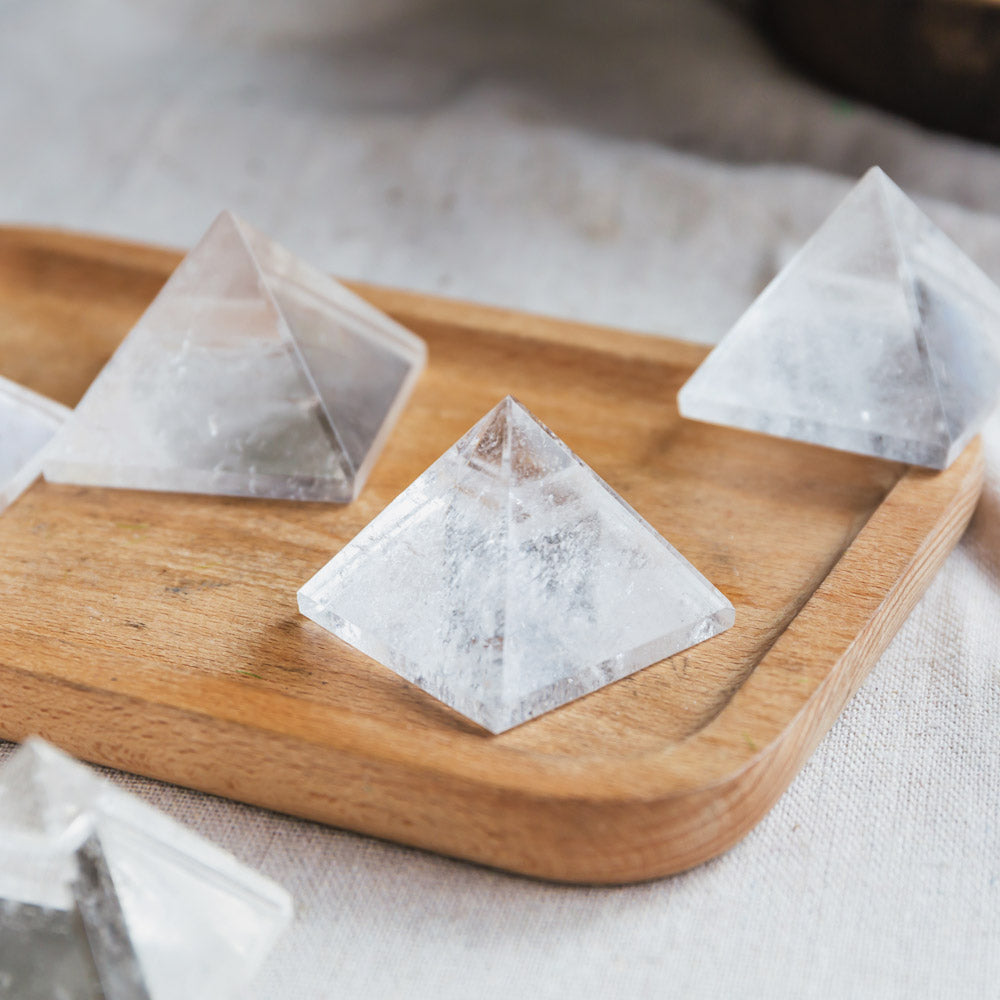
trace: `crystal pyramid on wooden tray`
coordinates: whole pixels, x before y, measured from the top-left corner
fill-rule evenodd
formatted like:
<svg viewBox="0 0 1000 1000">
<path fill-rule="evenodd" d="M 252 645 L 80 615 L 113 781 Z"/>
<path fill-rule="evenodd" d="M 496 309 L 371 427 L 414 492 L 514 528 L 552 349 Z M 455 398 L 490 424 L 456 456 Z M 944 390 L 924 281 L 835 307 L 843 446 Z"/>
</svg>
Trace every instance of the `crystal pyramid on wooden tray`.
<svg viewBox="0 0 1000 1000">
<path fill-rule="evenodd" d="M 284 890 L 160 813 L 44 743 L 32 739 L 0 771 L 0 998 L 4 998 L 4 973 L 15 989 L 26 981 L 53 987 L 38 1000 L 61 996 L 79 1000 L 183 1000 L 201 996 L 224 1000 L 243 990 L 290 919 L 291 903 Z M 15 942 L 30 938 L 34 952 L 14 949 Z"/>
<path fill-rule="evenodd" d="M 733 606 L 679 553 L 518 402 L 508 396 L 383 511 L 299 591 L 299 607 L 305 615 L 487 729 L 498 733 L 723 631 L 734 622 Z"/>
<path fill-rule="evenodd" d="M 327 276 L 316 271 L 229 213 L 223 213 L 181 264 L 91 386 L 45 460 L 44 475 L 54 481 L 147 489 L 307 500 L 350 501 L 358 494 L 425 362 L 426 348 L 421 340 Z"/>
<path fill-rule="evenodd" d="M 70 412 L 67 408 L 0 376 L 0 511 L 14 501 L 40 473 L 44 450 Z"/>
<path fill-rule="evenodd" d="M 872 168 L 755 301 L 681 389 L 677 401 L 683 416 L 935 468 L 947 467 L 979 429 L 995 405 L 1000 384 L 1000 290 L 877 168 Z"/>
</svg>

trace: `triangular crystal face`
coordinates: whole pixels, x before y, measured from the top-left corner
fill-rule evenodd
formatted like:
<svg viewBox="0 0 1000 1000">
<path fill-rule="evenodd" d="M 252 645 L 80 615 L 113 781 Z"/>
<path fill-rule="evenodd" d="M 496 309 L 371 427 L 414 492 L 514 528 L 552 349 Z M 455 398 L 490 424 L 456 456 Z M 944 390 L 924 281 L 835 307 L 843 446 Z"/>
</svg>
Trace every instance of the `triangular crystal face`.
<svg viewBox="0 0 1000 1000">
<path fill-rule="evenodd" d="M 13 382 L 0 377 L 0 511 L 14 501 L 34 480 L 40 473 L 44 450 L 70 413 L 68 409 Z"/>
<path fill-rule="evenodd" d="M 421 340 L 333 280 L 309 266 L 229 213 L 222 213 L 181 264 L 91 386 L 45 459 L 44 473 L 52 481 L 133 488 L 290 499 L 346 502 L 355 499 L 425 364 L 426 348 Z"/>
<path fill-rule="evenodd" d="M 945 469 L 990 416 L 1000 390 L 1000 290 L 906 196 L 879 168 L 871 169 L 750 307 L 680 390 L 677 403 L 683 416 L 909 463 Z"/>
<path fill-rule="evenodd" d="M 398 497 L 298 592 L 303 614 L 490 731 L 501 732 L 721 632 L 734 623 L 733 605 L 663 538 L 518 402 L 508 396 Z"/>
</svg>

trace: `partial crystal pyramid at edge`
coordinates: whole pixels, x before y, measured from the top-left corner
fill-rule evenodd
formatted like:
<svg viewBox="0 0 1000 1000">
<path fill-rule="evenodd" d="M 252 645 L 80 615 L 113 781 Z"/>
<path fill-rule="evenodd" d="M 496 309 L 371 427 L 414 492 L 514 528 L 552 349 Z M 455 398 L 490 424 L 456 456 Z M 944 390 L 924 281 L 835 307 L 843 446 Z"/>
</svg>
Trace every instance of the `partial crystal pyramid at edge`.
<svg viewBox="0 0 1000 1000">
<path fill-rule="evenodd" d="M 45 459 L 44 474 L 52 481 L 131 488 L 290 499 L 346 502 L 355 499 L 425 364 L 426 347 L 420 339 L 332 279 L 310 267 L 230 213 L 224 211 L 180 265 L 91 386 Z"/>
<path fill-rule="evenodd" d="M 88 768 L 41 741 L 31 739 L 0 770 L 0 960 L 4 955 L 4 931 L 18 940 L 29 938 L 35 951 L 24 953 L 18 967 L 24 983 L 13 983 L 14 995 L 49 1000 L 56 995 L 79 1000 L 185 1000 L 204 996 L 220 1000 L 241 995 L 291 917 L 291 899 L 283 889 L 139 799 L 116 788 Z M 39 965 L 49 953 L 70 965 L 56 979 L 57 970 Z M 26 983 L 38 992 L 17 992 Z M 6 996 L 0 976 L 0 997 Z"/>
<path fill-rule="evenodd" d="M 0 511 L 14 501 L 40 474 L 44 450 L 70 413 L 67 408 L 16 383 L 0 377 Z"/>
<path fill-rule="evenodd" d="M 879 168 L 872 168 L 748 309 L 678 393 L 678 406 L 683 416 L 940 469 L 948 466 L 978 431 L 994 407 L 1000 387 L 1000 289 L 939 230 Z"/>
<path fill-rule="evenodd" d="M 501 732 L 713 636 L 732 625 L 735 613 L 730 602 L 587 466 L 513 398 L 507 397 L 401 494 L 298 592 L 301 613 L 490 731 Z"/>
</svg>

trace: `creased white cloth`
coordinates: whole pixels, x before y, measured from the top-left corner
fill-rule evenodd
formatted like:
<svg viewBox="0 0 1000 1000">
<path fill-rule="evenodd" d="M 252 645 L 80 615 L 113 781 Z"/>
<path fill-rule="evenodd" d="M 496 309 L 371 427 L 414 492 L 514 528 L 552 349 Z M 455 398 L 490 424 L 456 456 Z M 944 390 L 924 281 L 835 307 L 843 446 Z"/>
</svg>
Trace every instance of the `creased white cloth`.
<svg viewBox="0 0 1000 1000">
<path fill-rule="evenodd" d="M 434 5 L 433 0 L 299 0 L 291 4 L 227 0 L 6 0 L 0 3 L 0 217 L 190 246 L 220 207 L 231 207 L 311 260 L 338 274 L 705 341 L 715 341 L 866 167 L 878 161 L 991 274 L 1000 274 L 1000 150 L 938 135 L 827 93 L 788 71 L 734 14 L 705 0 Z M 735 850 L 688 874 L 638 887 L 604 890 L 548 886 L 122 775 L 115 779 L 287 886 L 298 902 L 297 920 L 246 1000 L 422 998 L 887 998 L 1000 996 L 1000 454 L 1000 423 L 985 435 L 992 479 L 970 531 L 868 680 L 773 812 Z"/>
</svg>

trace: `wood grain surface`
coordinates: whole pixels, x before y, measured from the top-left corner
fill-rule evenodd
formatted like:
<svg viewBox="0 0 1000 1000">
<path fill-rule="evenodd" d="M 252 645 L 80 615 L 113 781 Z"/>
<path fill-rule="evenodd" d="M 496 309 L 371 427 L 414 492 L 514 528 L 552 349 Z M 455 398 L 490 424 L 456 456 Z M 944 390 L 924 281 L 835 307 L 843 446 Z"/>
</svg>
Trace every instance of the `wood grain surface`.
<svg viewBox="0 0 1000 1000">
<path fill-rule="evenodd" d="M 705 353 L 705 348 L 355 284 L 355 289 L 427 339 L 431 362 L 359 501 L 343 506 L 135 492 L 37 483 L 0 518 L 0 735 L 15 741 L 36 733 L 87 760 L 517 872 L 563 881 L 617 883 L 656 877 L 697 864 L 731 846 L 768 811 L 856 689 L 962 532 L 982 485 L 978 440 L 942 474 L 679 419 L 674 393 Z M 738 624 L 726 633 L 500 736 L 490 735 L 297 614 L 296 589 L 508 391 L 516 395 L 734 601 Z M 54 232 L 0 229 L 0 373 L 72 406 L 180 259 L 174 252 Z"/>
</svg>

